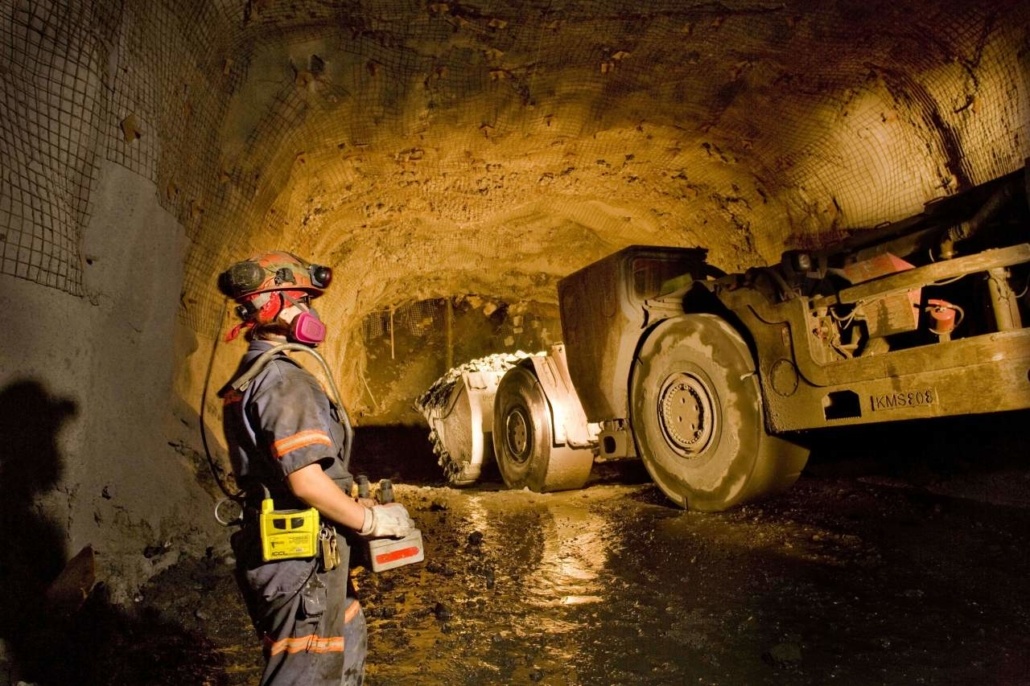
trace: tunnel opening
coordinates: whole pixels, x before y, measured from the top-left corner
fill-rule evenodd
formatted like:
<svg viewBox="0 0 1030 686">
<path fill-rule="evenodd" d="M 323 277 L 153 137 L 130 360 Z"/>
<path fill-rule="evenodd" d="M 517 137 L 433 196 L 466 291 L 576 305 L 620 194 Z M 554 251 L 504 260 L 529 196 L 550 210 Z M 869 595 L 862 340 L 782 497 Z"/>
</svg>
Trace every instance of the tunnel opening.
<svg viewBox="0 0 1030 686">
<path fill-rule="evenodd" d="M 364 391 L 355 414 L 357 425 L 371 426 L 426 427 L 425 420 L 414 405 L 415 398 L 451 369 L 475 359 L 500 353 L 537 352 L 560 340 L 561 330 L 556 306 L 550 303 L 465 294 L 451 297 L 419 300 L 375 311 L 363 317 L 361 328 L 366 365 L 362 380 Z"/>
</svg>

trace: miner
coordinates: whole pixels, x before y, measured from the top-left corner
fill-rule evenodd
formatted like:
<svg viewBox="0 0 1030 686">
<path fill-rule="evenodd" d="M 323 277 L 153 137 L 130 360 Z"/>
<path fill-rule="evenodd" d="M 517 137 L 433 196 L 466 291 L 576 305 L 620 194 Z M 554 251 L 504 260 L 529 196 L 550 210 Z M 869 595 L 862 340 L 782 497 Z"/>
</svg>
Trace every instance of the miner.
<svg viewBox="0 0 1030 686">
<path fill-rule="evenodd" d="M 327 329 L 311 304 L 331 283 L 332 270 L 284 252 L 266 252 L 230 266 L 218 279 L 220 291 L 237 303 L 238 324 L 226 338 L 232 340 L 245 330 L 249 345 L 232 380 L 220 392 L 224 402 L 224 429 L 244 511 L 241 528 L 230 538 L 237 561 L 237 580 L 256 630 L 263 643 L 266 664 L 260 684 L 320 686 L 362 684 L 366 654 L 366 625 L 362 610 L 349 585 L 349 537 L 403 537 L 414 527 L 408 512 L 398 502 L 384 505 L 358 500 L 351 496 L 353 480 L 348 467 L 353 433 L 339 397 L 330 398 L 317 379 L 288 354 L 308 352 L 324 340 Z"/>
</svg>

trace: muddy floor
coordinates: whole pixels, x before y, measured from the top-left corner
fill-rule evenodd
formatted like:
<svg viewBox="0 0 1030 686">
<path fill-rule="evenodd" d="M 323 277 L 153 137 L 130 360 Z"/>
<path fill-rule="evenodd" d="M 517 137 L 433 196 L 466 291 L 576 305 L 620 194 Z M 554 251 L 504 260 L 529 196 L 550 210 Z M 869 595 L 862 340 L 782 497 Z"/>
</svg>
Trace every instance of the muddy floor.
<svg viewBox="0 0 1030 686">
<path fill-rule="evenodd" d="M 370 624 L 367 681 L 371 686 L 517 684 L 590 685 L 633 684 L 1030 684 L 1030 468 L 1023 433 L 1027 414 L 950 425 L 913 423 L 904 430 L 867 428 L 818 437 L 808 469 L 785 496 L 723 514 L 693 514 L 671 507 L 636 461 L 598 465 L 587 489 L 550 495 L 505 491 L 491 473 L 480 487 L 458 491 L 442 486 L 423 432 L 362 431 L 354 471 L 395 480 L 398 499 L 407 504 L 425 536 L 426 562 L 376 574 L 360 567 L 352 574 Z M 137 617 L 117 648 L 104 651 L 110 683 L 255 685 L 260 671 L 259 648 L 232 583 L 226 550 L 213 550 L 206 560 L 176 565 L 141 593 Z"/>
</svg>

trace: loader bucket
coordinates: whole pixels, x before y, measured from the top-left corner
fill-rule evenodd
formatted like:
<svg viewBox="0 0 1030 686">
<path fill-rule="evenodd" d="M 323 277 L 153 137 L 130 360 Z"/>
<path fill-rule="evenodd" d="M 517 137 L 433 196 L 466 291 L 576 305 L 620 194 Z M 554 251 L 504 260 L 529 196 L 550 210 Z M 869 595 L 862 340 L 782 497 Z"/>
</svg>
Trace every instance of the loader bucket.
<svg viewBox="0 0 1030 686">
<path fill-rule="evenodd" d="M 501 379 L 506 372 L 531 354 L 520 351 L 513 353 L 499 353 L 472 360 L 450 370 L 415 400 L 415 407 L 425 418 L 430 428 L 430 440 L 449 484 L 455 486 L 469 486 L 476 482 L 485 466 L 494 458 L 492 434 L 494 398 Z"/>
<path fill-rule="evenodd" d="M 460 382 L 456 383 L 445 403 L 428 410 L 427 417 L 430 427 L 435 434 L 440 463 L 450 484 L 456 486 L 467 486 L 476 482 L 480 475 L 484 463 L 493 459 L 492 433 L 494 396 L 503 371 L 476 371 L 462 373 Z"/>
</svg>

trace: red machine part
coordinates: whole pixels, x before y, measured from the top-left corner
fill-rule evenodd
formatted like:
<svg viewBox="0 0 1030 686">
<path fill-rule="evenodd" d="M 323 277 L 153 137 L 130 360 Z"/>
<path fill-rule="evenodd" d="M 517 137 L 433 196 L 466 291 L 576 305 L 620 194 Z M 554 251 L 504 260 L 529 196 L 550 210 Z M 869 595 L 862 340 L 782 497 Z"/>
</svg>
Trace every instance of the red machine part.
<svg viewBox="0 0 1030 686">
<path fill-rule="evenodd" d="M 928 299 L 928 305 L 925 309 L 931 318 L 932 322 L 930 329 L 933 334 L 940 335 L 950 334 L 955 328 L 961 320 L 963 314 L 962 309 L 958 306 L 940 299 Z"/>
</svg>

